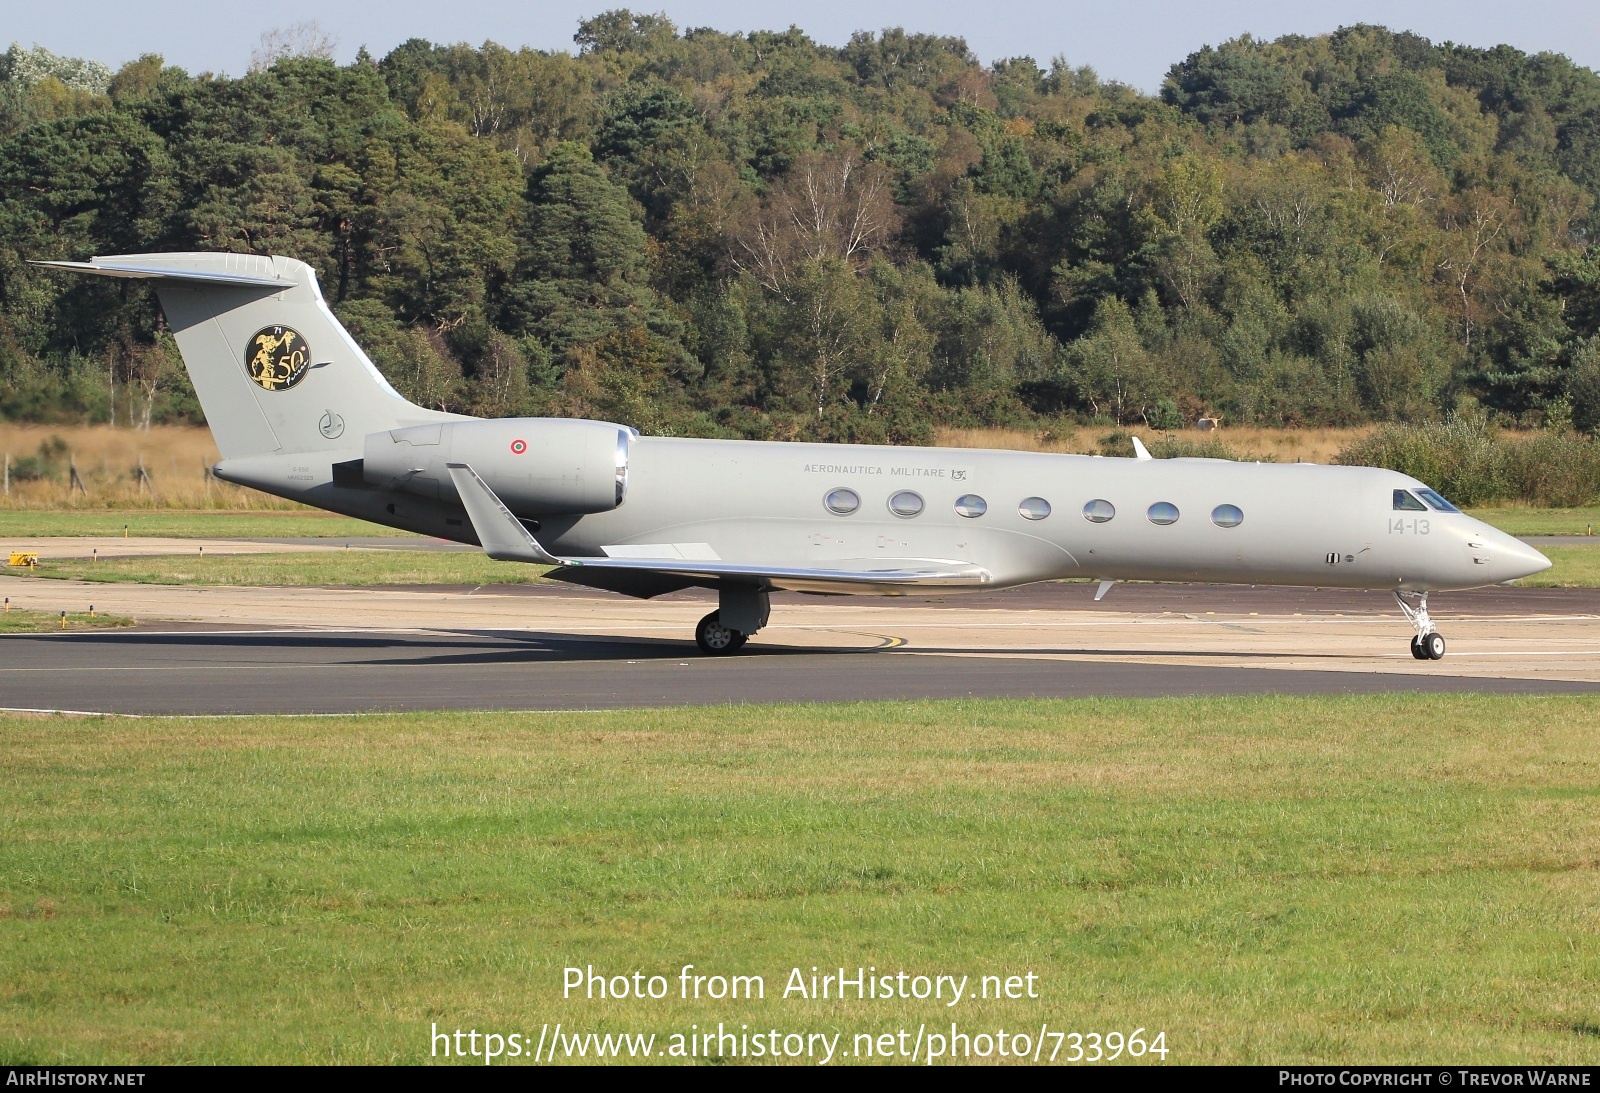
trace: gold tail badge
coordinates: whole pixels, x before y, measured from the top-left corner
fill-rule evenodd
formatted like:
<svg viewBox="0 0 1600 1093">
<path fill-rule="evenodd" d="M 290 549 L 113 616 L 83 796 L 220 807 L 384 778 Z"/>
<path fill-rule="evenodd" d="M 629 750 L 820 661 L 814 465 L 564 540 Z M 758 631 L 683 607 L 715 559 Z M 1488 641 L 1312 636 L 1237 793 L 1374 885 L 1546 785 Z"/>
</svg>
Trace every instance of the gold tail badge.
<svg viewBox="0 0 1600 1093">
<path fill-rule="evenodd" d="M 258 331 L 248 343 L 247 368 L 251 378 L 258 386 L 270 391 L 286 390 L 296 385 L 306 375 L 310 360 L 309 348 L 300 334 L 291 328 L 275 326 Z"/>
</svg>

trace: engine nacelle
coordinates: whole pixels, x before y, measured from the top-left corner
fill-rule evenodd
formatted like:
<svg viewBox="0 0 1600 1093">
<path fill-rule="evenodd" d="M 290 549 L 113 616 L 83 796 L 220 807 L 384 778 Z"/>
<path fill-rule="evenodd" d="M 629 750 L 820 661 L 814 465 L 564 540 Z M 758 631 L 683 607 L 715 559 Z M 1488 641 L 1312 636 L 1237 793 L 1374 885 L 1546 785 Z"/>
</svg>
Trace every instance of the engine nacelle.
<svg viewBox="0 0 1600 1093">
<path fill-rule="evenodd" d="M 451 502 L 457 498 L 446 464 L 468 463 L 514 513 L 532 515 L 590 514 L 612 510 L 623 502 L 627 485 L 629 446 L 634 431 L 616 424 L 589 420 L 521 418 L 458 421 L 402 428 L 366 436 L 361 476 L 378 488 L 402 490 Z"/>
</svg>

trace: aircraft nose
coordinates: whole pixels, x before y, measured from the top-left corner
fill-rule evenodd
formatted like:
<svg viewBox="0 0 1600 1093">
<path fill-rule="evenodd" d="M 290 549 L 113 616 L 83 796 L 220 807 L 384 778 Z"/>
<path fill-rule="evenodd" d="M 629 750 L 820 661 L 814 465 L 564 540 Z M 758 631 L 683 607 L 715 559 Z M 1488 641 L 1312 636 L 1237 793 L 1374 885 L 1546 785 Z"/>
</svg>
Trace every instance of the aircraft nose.
<svg viewBox="0 0 1600 1093">
<path fill-rule="evenodd" d="M 1505 582 L 1533 575 L 1551 567 L 1551 561 L 1538 550 L 1518 539 L 1497 529 L 1486 528 L 1484 536 L 1490 549 L 1490 569 L 1493 580 L 1497 583 Z"/>
</svg>

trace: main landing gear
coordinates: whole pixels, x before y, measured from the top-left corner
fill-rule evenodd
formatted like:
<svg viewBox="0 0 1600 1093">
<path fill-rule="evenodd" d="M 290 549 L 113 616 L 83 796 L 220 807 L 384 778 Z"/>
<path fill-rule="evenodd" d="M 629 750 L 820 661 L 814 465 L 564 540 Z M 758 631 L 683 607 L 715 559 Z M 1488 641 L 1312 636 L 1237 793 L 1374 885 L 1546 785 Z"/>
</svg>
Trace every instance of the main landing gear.
<svg viewBox="0 0 1600 1093">
<path fill-rule="evenodd" d="M 1402 611 L 1418 632 L 1410 644 L 1412 655 L 1419 660 L 1441 660 L 1446 653 L 1446 642 L 1442 635 L 1436 631 L 1427 609 L 1428 592 L 1417 593 L 1395 590 L 1393 594 Z"/>
<path fill-rule="evenodd" d="M 695 629 L 696 642 L 702 653 L 714 656 L 735 654 L 745 645 L 748 639 L 766 625 L 770 616 L 769 593 L 758 587 L 724 582 L 718 589 L 718 609 L 700 620 Z"/>
<path fill-rule="evenodd" d="M 700 620 L 696 627 L 695 634 L 696 643 L 702 652 L 708 655 L 725 655 L 734 653 L 744 646 L 748 638 L 746 634 L 722 624 L 719 612 L 714 611 Z"/>
</svg>

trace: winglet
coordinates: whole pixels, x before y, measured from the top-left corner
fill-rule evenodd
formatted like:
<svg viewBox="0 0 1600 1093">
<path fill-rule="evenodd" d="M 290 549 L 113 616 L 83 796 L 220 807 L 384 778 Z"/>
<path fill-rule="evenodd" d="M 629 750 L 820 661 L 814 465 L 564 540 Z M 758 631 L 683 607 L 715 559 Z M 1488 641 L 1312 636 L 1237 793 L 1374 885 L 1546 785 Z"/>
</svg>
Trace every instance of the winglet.
<svg viewBox="0 0 1600 1093">
<path fill-rule="evenodd" d="M 1137 460 L 1150 460 L 1153 458 L 1139 437 L 1135 436 L 1131 437 L 1131 439 Z"/>
<path fill-rule="evenodd" d="M 547 552 L 467 463 L 447 463 L 447 467 L 458 494 L 486 554 L 496 560 L 529 562 L 560 566 L 567 563 Z"/>
</svg>

